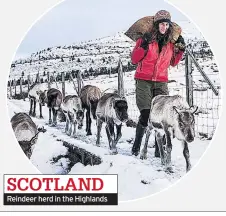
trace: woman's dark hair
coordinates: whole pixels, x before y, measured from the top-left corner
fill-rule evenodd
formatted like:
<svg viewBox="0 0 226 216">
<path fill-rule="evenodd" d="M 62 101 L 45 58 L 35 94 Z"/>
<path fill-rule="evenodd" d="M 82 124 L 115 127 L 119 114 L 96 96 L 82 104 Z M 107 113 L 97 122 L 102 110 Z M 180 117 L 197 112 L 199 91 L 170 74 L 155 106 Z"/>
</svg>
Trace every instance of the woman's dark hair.
<svg viewBox="0 0 226 216">
<path fill-rule="evenodd" d="M 154 23 L 154 24 L 152 32 L 152 40 L 154 40 L 158 42 L 162 41 L 161 42 L 162 45 L 166 45 L 172 38 L 172 33 L 173 29 L 172 24 L 169 24 L 169 27 L 167 31 L 164 35 L 159 32 L 159 22 L 158 22 Z"/>
</svg>

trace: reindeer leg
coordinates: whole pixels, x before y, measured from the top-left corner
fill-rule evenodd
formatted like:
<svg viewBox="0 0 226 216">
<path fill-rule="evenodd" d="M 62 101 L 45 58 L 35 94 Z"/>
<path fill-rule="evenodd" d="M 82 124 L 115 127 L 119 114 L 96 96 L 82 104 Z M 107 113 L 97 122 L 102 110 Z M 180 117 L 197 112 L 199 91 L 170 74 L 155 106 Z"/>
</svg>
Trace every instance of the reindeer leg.
<svg viewBox="0 0 226 216">
<path fill-rule="evenodd" d="M 69 112 L 67 112 L 65 116 L 66 116 L 66 124 L 65 131 L 68 136 L 70 136 L 70 132 L 69 132 L 71 125 Z"/>
<path fill-rule="evenodd" d="M 115 143 L 116 145 L 120 139 L 121 139 L 122 135 L 121 131 L 122 125 L 121 123 L 120 125 L 116 125 L 116 129 L 117 133 Z"/>
<path fill-rule="evenodd" d="M 111 142 L 112 144 L 111 136 L 108 123 L 107 121 L 106 125 L 105 129 L 106 127 L 106 133 L 108 138 L 109 146 L 110 151 L 112 149 Z"/>
<path fill-rule="evenodd" d="M 161 159 L 161 161 L 162 165 L 166 165 L 166 160 L 167 154 L 166 156 L 166 151 L 164 151 L 164 147 L 165 147 L 163 144 L 163 140 L 161 135 L 158 131 L 157 133 L 156 131 L 155 136 L 158 147 Z"/>
<path fill-rule="evenodd" d="M 103 121 L 101 119 L 97 118 L 96 125 L 97 123 L 97 136 L 96 145 L 99 146 L 100 146 L 100 140 L 101 132 Z"/>
<path fill-rule="evenodd" d="M 53 123 L 55 127 L 57 124 L 57 112 L 59 111 L 53 108 Z"/>
<path fill-rule="evenodd" d="M 112 154 L 116 153 L 115 150 L 114 148 L 113 150 L 113 143 L 115 139 L 114 134 L 114 123 L 112 121 L 108 121 L 106 124 L 106 132 L 108 137 L 109 145 L 109 146 L 111 153 Z"/>
<path fill-rule="evenodd" d="M 68 112 L 68 116 L 69 126 L 68 135 L 71 136 L 72 134 L 72 117 L 70 112 Z"/>
<path fill-rule="evenodd" d="M 69 124 L 70 123 L 69 120 L 68 113 L 65 114 L 66 118 L 66 123 L 65 128 L 65 132 L 68 136 Z"/>
<path fill-rule="evenodd" d="M 32 115 L 32 109 L 33 103 L 33 99 L 30 99 L 30 108 L 29 115 L 33 116 Z"/>
<path fill-rule="evenodd" d="M 159 148 L 157 142 L 156 133 L 155 136 L 155 153 L 154 153 L 156 158 L 157 156 L 159 159 L 160 155 Z"/>
<path fill-rule="evenodd" d="M 117 135 L 116 133 L 116 138 L 114 139 L 113 146 L 114 153 L 117 154 L 117 150 L 116 146 L 118 142 L 122 136 L 121 130 L 122 126 L 122 124 L 118 125 L 116 125 L 116 131 Z M 115 138 L 115 133 L 114 136 Z"/>
<path fill-rule="evenodd" d="M 86 133 L 88 130 L 88 116 L 87 118 L 88 114 L 88 112 L 87 114 L 88 110 L 86 110 Z"/>
<path fill-rule="evenodd" d="M 69 126 L 67 134 L 69 136 L 71 136 L 72 132 L 72 124 L 70 120 L 69 121 Z"/>
<path fill-rule="evenodd" d="M 90 135 L 92 135 L 91 130 L 91 123 L 92 123 L 90 115 L 90 109 L 89 107 L 86 114 L 87 122 L 87 136 Z"/>
<path fill-rule="evenodd" d="M 36 100 L 34 100 L 33 115 L 32 113 L 33 118 L 34 117 L 36 116 Z"/>
<path fill-rule="evenodd" d="M 78 129 L 82 129 L 83 128 L 84 116 L 84 114 L 81 121 L 81 123 L 78 128 Z M 84 108 L 82 109 L 83 113 L 85 113 L 85 109 Z"/>
<path fill-rule="evenodd" d="M 109 122 L 109 128 L 108 126 L 109 130 L 111 139 L 111 148 L 112 146 L 111 150 L 111 154 L 117 154 L 118 153 L 117 150 L 115 140 L 116 140 L 115 137 L 114 126 L 114 122 L 112 121 Z"/>
<path fill-rule="evenodd" d="M 51 108 L 49 108 L 49 124 L 53 123 L 52 122 L 51 113 Z"/>
<path fill-rule="evenodd" d="M 54 126 L 55 128 L 56 124 L 56 112 L 54 108 L 52 108 L 52 112 L 53 118 L 52 126 Z"/>
<path fill-rule="evenodd" d="M 39 104 L 40 114 L 40 118 L 43 118 L 42 113 L 42 106 L 40 102 Z"/>
<path fill-rule="evenodd" d="M 76 138 L 76 132 L 77 122 L 78 121 L 74 120 L 73 127 L 73 137 Z"/>
<path fill-rule="evenodd" d="M 186 162 L 186 172 L 190 171 L 191 168 L 190 157 L 188 146 L 187 142 L 186 141 L 182 141 L 183 147 L 184 145 L 183 154 L 184 155 Z"/>
<path fill-rule="evenodd" d="M 170 172 L 173 172 L 171 164 L 171 157 L 172 145 L 171 141 L 170 132 L 169 133 L 167 125 L 163 124 L 163 128 L 165 133 L 166 139 L 166 150 L 167 154 L 166 161 L 166 170 Z"/>
<path fill-rule="evenodd" d="M 143 159 L 141 160 L 146 159 L 147 159 L 147 149 L 149 138 L 151 133 L 151 129 L 153 128 L 147 127 L 146 134 L 145 143 L 143 148 L 140 154 L 140 159 Z"/>
<path fill-rule="evenodd" d="M 66 119 L 65 132 L 67 135 L 69 127 L 69 122 L 67 116 Z"/>
</svg>

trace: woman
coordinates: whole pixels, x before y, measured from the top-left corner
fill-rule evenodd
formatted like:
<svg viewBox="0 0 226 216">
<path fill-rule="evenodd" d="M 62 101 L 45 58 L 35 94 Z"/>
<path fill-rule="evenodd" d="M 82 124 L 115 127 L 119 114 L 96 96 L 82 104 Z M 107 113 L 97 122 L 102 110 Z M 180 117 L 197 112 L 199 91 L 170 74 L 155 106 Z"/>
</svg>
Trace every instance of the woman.
<svg viewBox="0 0 226 216">
<path fill-rule="evenodd" d="M 177 65 L 181 59 L 185 50 L 185 43 L 183 37 L 180 35 L 174 45 L 171 41 L 172 31 L 171 14 L 165 10 L 161 10 L 156 13 L 154 17 L 154 25 L 152 31 L 144 34 L 143 37 L 138 39 L 131 55 L 132 63 L 134 64 L 138 64 L 135 75 L 136 85 L 136 101 L 140 114 L 139 120 L 137 125 L 135 141 L 132 148 L 132 154 L 136 156 L 139 154 L 141 142 L 146 128 L 148 124 L 148 118 L 149 120 L 151 102 L 152 98 L 160 94 L 168 95 L 168 67 Z M 156 149 L 156 156 L 158 156 L 158 149 Z"/>
</svg>

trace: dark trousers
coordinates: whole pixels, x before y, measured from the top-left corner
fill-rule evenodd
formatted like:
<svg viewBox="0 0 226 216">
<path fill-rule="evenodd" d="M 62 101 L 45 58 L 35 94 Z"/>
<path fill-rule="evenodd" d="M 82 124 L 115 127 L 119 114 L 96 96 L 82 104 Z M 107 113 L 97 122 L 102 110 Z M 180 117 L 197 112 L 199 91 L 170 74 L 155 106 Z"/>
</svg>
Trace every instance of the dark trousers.
<svg viewBox="0 0 226 216">
<path fill-rule="evenodd" d="M 167 95 L 169 94 L 168 90 L 168 86 L 167 83 L 163 82 L 154 82 L 154 81 L 138 80 L 137 78 L 136 83 L 136 103 L 138 108 L 140 112 L 139 122 L 140 122 L 142 126 L 146 127 L 148 123 L 148 119 L 150 114 L 151 102 L 154 97 L 158 95 Z"/>
<path fill-rule="evenodd" d="M 136 130 L 135 140 L 132 149 L 132 154 L 136 155 L 136 157 L 139 153 L 142 140 L 143 136 L 145 132 L 145 128 L 147 127 L 150 113 L 151 103 L 153 98 L 158 95 L 168 95 L 168 88 L 167 83 L 141 80 L 136 80 L 136 101 L 138 108 L 140 111 L 140 115 Z M 159 158 L 159 151 L 157 143 L 155 141 L 155 156 Z"/>
</svg>

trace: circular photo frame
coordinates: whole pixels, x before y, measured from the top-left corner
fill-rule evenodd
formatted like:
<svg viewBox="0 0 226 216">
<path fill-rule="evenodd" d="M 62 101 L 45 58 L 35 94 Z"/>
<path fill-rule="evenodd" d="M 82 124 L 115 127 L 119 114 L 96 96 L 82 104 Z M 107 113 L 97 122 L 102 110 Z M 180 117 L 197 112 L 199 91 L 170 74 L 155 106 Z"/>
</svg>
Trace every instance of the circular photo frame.
<svg viewBox="0 0 226 216">
<path fill-rule="evenodd" d="M 145 0 L 138 8 L 135 1 L 107 2 L 101 0 L 80 2 L 68 0 L 57 5 L 34 24 L 21 43 L 11 65 L 7 88 L 7 100 L 12 129 L 21 148 L 21 156 L 25 155 L 42 174 L 118 174 L 118 201 L 127 201 L 145 197 L 162 191 L 178 181 L 194 168 L 210 144 L 217 126 L 221 105 L 221 88 L 218 68 L 212 51 L 207 41 L 187 17 L 165 2 Z"/>
</svg>

